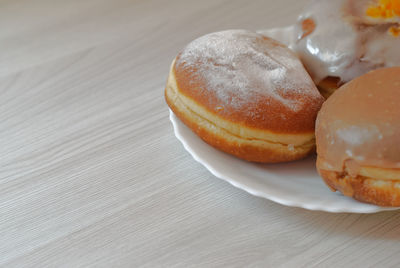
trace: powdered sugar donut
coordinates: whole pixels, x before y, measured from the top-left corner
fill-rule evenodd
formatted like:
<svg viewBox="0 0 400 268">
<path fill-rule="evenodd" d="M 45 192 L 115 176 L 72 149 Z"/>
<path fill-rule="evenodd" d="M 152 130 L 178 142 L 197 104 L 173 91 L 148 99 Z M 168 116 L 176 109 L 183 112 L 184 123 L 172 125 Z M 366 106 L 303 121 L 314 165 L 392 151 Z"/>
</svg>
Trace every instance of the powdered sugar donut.
<svg viewBox="0 0 400 268">
<path fill-rule="evenodd" d="M 230 30 L 206 35 L 190 43 L 176 58 L 172 64 L 165 92 L 166 100 L 173 112 L 202 139 L 216 148 L 246 160 L 260 162 L 279 162 L 299 159 L 313 151 L 315 145 L 314 126 L 317 113 L 324 100 L 301 63 L 293 52 L 278 42 L 259 34 L 243 30 Z"/>
</svg>

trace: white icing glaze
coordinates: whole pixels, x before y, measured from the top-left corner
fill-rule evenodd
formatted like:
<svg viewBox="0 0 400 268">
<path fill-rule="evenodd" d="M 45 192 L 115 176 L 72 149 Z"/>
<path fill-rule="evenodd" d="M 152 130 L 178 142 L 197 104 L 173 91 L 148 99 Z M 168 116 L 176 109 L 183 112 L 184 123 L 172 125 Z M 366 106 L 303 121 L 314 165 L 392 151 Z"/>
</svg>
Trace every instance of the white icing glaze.
<svg viewBox="0 0 400 268">
<path fill-rule="evenodd" d="M 388 33 L 387 26 L 388 21 L 375 19 L 367 19 L 362 10 L 368 6 L 369 0 L 314 0 L 311 4 L 306 7 L 304 12 L 300 16 L 294 30 L 296 41 L 290 47 L 296 51 L 316 83 L 328 76 L 339 77 L 342 82 L 346 82 L 371 70 L 382 67 L 400 66 L 400 37 L 396 37 Z M 302 21 L 309 18 L 314 21 L 316 26 L 314 32 L 303 38 Z M 374 24 L 366 26 L 365 22 L 371 23 L 373 20 Z"/>
<path fill-rule="evenodd" d="M 377 69 L 359 77 L 344 85 L 333 94 L 323 105 L 318 115 L 316 126 L 317 151 L 319 157 L 330 164 L 330 168 L 324 168 L 342 172 L 344 161 L 351 160 L 361 166 L 392 168 L 400 168 L 400 94 L 400 67 Z"/>
<path fill-rule="evenodd" d="M 246 105 L 258 96 L 263 95 L 278 100 L 288 108 L 294 111 L 304 109 L 305 102 L 295 98 L 287 98 L 286 95 L 311 96 L 317 96 L 318 92 L 296 55 L 286 47 L 272 40 L 266 41 L 261 34 L 243 30 L 229 30 L 221 32 L 212 33 L 199 38 L 190 43 L 177 58 L 176 64 L 177 68 L 189 68 L 206 81 L 207 85 L 205 90 L 209 89 L 216 93 L 221 105 L 228 105 L 240 108 Z"/>
</svg>

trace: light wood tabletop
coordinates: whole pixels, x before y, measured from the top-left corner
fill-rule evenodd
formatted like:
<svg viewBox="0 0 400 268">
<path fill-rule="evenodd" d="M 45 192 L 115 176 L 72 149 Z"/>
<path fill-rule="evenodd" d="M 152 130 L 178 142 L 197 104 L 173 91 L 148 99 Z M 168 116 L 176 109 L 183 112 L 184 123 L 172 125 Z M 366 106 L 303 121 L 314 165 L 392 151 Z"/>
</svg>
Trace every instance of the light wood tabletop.
<svg viewBox="0 0 400 268">
<path fill-rule="evenodd" d="M 207 33 L 225 29 L 264 29 L 292 24 L 307 0 L 253 0 L 205 0 L 201 1 L 181 0 L 78 0 L 62 1 L 40 0 L 0 0 L 0 265 L 6 267 L 313 267 L 395 267 L 400 265 L 400 213 L 395 211 L 372 214 L 337 214 L 287 207 L 249 194 L 215 177 L 191 157 L 174 135 L 163 93 L 170 63 L 182 47 L 195 38 Z"/>
</svg>

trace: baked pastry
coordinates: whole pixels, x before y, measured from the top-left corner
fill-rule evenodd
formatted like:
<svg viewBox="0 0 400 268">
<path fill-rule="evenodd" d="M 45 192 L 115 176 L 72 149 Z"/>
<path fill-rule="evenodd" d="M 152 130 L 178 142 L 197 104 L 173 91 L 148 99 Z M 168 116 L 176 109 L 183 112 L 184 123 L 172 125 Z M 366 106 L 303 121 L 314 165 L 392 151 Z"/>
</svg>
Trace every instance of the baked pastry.
<svg viewBox="0 0 400 268">
<path fill-rule="evenodd" d="M 317 166 L 318 171 L 327 184 L 334 191 L 338 190 L 347 196 L 351 196 L 358 200 L 383 206 L 400 206 L 400 93 L 400 66 L 372 71 L 346 84 L 337 90 L 323 105 L 318 115 L 316 124 Z"/>
<path fill-rule="evenodd" d="M 315 149 L 314 127 L 316 115 L 324 100 L 299 60 L 291 50 L 276 41 L 253 32 L 242 30 L 230 30 L 206 35 L 192 42 L 176 57 L 171 67 L 165 92 L 166 101 L 173 112 L 204 141 L 216 148 L 245 160 L 259 162 L 269 163 L 296 160 L 304 157 Z"/>
<path fill-rule="evenodd" d="M 296 41 L 289 46 L 298 54 L 306 68 L 324 96 L 328 96 L 343 84 L 369 71 L 386 67 L 400 66 L 400 0 L 314 0 L 304 11 L 300 16 L 294 30 Z"/>
</svg>

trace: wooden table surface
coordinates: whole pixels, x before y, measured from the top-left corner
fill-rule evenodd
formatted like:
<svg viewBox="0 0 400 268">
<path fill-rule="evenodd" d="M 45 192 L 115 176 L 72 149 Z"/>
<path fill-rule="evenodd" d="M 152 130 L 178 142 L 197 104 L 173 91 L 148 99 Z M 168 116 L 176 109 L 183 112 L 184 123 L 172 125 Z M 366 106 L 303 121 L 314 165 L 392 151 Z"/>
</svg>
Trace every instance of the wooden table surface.
<svg viewBox="0 0 400 268">
<path fill-rule="evenodd" d="M 224 29 L 241 28 L 255 30 L 292 24 L 307 0 L 276 0 L 205 0 L 201 1 L 181 0 L 71 0 L 67 1 L 41 0 L 0 0 L 0 265 L 6 267 L 241 267 L 387 267 L 400 265 L 400 213 L 395 211 L 368 215 L 350 214 L 332 214 L 282 206 L 250 195 L 213 176 L 189 155 L 174 135 L 163 93 L 170 62 L 184 45 L 200 35 Z"/>
</svg>

